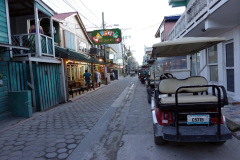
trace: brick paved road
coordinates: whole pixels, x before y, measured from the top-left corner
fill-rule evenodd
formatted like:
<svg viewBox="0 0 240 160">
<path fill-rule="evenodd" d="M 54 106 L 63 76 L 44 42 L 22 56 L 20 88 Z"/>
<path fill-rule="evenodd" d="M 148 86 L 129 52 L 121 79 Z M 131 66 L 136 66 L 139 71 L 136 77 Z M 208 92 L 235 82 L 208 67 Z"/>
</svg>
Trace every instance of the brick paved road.
<svg viewBox="0 0 240 160">
<path fill-rule="evenodd" d="M 130 83 L 133 79 L 131 77 L 127 77 L 120 80 L 113 81 L 108 85 L 90 93 L 83 94 L 77 101 L 66 103 L 48 111 L 44 112 L 37 116 L 28 119 L 20 123 L 14 127 L 0 133 L 0 159 L 3 160 L 7 159 L 10 160 L 30 160 L 34 159 L 38 160 L 43 159 L 66 159 L 79 144 L 92 128 L 99 120 L 117 98 Z"/>
</svg>

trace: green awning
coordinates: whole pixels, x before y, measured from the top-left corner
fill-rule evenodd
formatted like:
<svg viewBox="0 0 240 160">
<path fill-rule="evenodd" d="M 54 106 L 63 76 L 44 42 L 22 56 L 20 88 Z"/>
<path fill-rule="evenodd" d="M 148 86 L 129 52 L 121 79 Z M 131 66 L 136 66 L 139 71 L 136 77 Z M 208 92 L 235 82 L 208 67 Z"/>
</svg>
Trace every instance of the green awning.
<svg viewBox="0 0 240 160">
<path fill-rule="evenodd" d="M 85 55 L 70 49 L 64 48 L 57 46 L 55 46 L 55 53 L 56 57 L 64 58 L 75 61 L 78 61 L 91 63 L 104 64 L 103 62 L 99 62 L 97 58 L 95 58 L 88 56 Z"/>
</svg>

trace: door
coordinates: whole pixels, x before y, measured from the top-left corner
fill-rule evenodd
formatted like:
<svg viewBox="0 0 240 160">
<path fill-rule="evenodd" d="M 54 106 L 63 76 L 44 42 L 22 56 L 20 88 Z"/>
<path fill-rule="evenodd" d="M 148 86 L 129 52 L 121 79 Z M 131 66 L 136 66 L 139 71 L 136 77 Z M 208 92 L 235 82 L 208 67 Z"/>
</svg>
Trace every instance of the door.
<svg viewBox="0 0 240 160">
<path fill-rule="evenodd" d="M 235 92 L 234 87 L 235 87 L 234 76 L 234 43 L 232 42 L 230 42 L 225 44 L 225 69 L 226 81 L 227 91 L 230 92 Z"/>
</svg>

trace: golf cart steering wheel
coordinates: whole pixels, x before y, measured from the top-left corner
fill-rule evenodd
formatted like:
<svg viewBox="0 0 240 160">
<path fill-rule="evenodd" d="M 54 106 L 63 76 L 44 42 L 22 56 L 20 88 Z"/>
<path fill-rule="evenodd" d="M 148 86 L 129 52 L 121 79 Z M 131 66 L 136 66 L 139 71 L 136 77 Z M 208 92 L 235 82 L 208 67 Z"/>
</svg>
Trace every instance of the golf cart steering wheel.
<svg viewBox="0 0 240 160">
<path fill-rule="evenodd" d="M 173 75 L 170 73 L 164 73 L 160 76 L 160 80 L 169 78 L 173 78 Z"/>
</svg>

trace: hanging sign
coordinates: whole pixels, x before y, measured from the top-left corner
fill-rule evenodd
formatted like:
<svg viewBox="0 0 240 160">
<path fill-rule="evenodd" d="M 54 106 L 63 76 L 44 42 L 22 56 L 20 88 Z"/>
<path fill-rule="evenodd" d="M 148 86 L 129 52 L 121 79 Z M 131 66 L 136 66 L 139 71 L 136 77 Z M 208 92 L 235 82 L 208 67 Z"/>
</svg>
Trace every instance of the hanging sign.
<svg viewBox="0 0 240 160">
<path fill-rule="evenodd" d="M 119 29 L 106 29 L 102 30 L 98 30 L 92 31 L 92 40 L 93 44 L 97 45 L 108 44 L 116 44 L 120 43 L 122 39 L 121 30 Z"/>
</svg>

